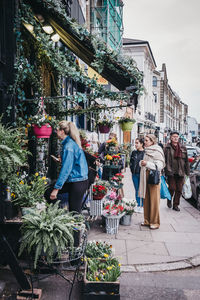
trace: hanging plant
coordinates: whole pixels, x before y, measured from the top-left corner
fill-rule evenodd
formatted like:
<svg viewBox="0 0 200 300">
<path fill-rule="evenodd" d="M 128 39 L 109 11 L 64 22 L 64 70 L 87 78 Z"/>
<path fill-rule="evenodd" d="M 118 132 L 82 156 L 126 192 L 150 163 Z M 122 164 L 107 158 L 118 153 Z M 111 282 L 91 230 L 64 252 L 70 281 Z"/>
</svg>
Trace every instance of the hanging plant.
<svg viewBox="0 0 200 300">
<path fill-rule="evenodd" d="M 125 118 L 121 118 L 118 122 L 123 132 L 124 131 L 131 131 L 133 127 L 133 126 L 136 121 L 137 120 L 129 118 L 127 117 L 123 117 Z"/>
</svg>

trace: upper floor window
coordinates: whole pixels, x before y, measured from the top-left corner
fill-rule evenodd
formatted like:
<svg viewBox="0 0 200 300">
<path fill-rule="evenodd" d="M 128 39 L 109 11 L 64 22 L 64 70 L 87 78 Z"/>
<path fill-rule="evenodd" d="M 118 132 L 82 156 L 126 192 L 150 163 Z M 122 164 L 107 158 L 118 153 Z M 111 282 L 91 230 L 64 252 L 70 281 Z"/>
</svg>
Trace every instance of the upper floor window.
<svg viewBox="0 0 200 300">
<path fill-rule="evenodd" d="M 152 83 L 154 87 L 157 87 L 157 77 L 155 76 L 153 76 L 153 82 Z"/>
</svg>

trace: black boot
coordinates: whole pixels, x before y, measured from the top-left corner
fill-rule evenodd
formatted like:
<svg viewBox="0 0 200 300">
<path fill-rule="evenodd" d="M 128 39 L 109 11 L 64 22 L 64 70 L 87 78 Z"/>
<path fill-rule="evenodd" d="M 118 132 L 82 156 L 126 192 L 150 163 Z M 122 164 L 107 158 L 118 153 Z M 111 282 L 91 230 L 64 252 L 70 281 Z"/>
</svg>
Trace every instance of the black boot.
<svg viewBox="0 0 200 300">
<path fill-rule="evenodd" d="M 167 198 L 167 204 L 168 208 L 172 208 L 171 200 L 168 200 Z"/>
</svg>

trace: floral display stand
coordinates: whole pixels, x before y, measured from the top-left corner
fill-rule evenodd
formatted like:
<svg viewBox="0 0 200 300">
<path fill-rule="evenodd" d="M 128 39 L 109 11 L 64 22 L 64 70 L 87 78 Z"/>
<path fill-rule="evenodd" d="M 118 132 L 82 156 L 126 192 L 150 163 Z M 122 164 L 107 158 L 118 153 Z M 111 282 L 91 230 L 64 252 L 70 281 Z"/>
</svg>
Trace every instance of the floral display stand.
<svg viewBox="0 0 200 300">
<path fill-rule="evenodd" d="M 119 226 L 119 222 L 121 218 L 124 214 L 123 212 L 122 214 L 118 215 L 109 215 L 105 216 L 106 226 L 106 233 L 109 234 L 117 234 L 118 232 Z"/>
<path fill-rule="evenodd" d="M 132 215 L 125 214 L 120 220 L 120 224 L 126 226 L 130 226 L 131 225 Z"/>
<path fill-rule="evenodd" d="M 87 263 L 86 261 L 85 268 L 84 278 L 83 293 L 83 300 L 103 299 L 102 300 L 108 299 L 112 300 L 113 299 L 120 300 L 120 296 L 119 292 L 120 288 L 120 282 L 118 281 L 114 282 L 110 282 L 104 281 L 105 282 L 99 281 L 89 281 L 86 279 L 87 267 Z"/>
</svg>

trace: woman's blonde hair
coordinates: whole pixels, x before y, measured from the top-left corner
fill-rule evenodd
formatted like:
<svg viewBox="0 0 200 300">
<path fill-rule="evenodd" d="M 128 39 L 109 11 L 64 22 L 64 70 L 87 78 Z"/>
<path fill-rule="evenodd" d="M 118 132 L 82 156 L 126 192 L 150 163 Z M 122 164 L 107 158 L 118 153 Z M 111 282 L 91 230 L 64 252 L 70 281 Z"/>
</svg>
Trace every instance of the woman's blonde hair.
<svg viewBox="0 0 200 300">
<path fill-rule="evenodd" d="M 80 134 L 78 129 L 74 123 L 69 121 L 64 120 L 59 122 L 59 129 L 60 129 L 64 130 L 65 134 L 70 136 L 78 145 L 81 149 L 82 148 L 81 145 Z"/>
<path fill-rule="evenodd" d="M 147 137 L 152 141 L 154 145 L 157 144 L 157 137 L 153 134 L 147 134 L 146 137 Z"/>
</svg>

